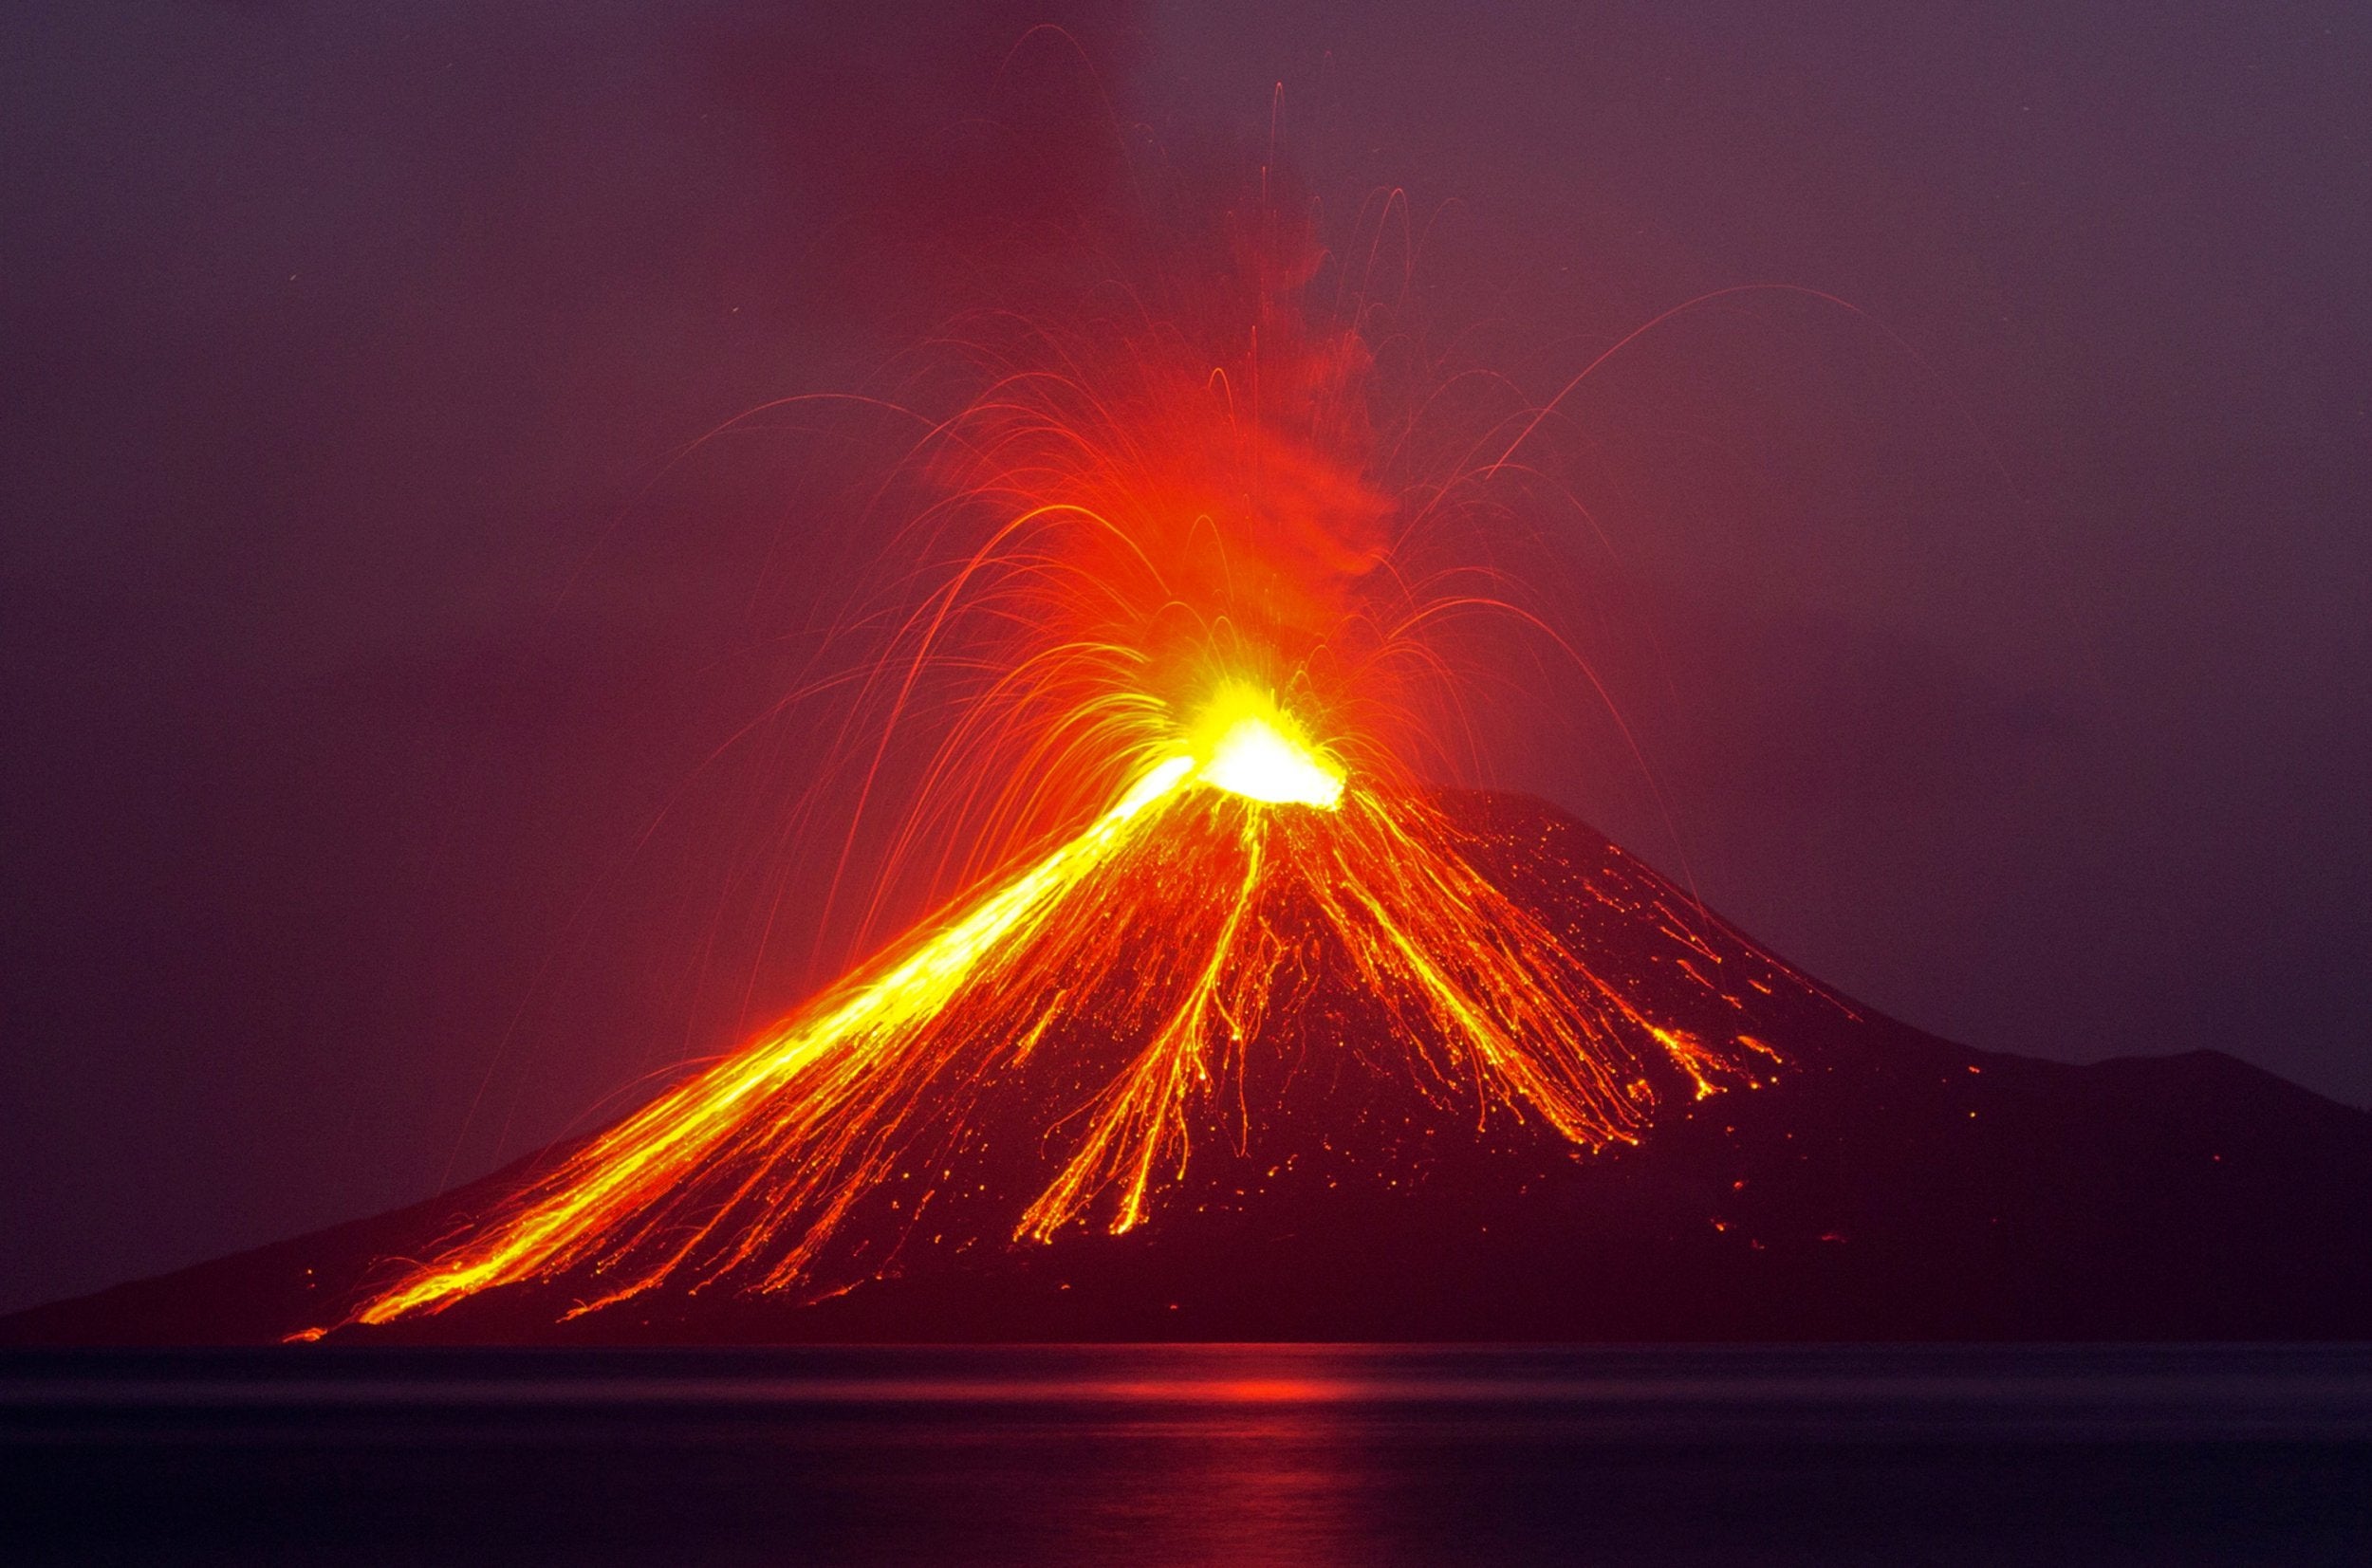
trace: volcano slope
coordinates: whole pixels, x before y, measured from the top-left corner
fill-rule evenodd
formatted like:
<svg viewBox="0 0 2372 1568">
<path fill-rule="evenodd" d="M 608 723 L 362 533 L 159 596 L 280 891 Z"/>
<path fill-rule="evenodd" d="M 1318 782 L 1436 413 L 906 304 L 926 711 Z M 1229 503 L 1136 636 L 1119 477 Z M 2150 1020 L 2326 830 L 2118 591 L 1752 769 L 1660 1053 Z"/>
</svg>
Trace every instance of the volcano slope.
<svg viewBox="0 0 2372 1568">
<path fill-rule="evenodd" d="M 29 1343 L 263 1343 L 298 1336 L 358 1343 L 735 1343 L 812 1341 L 2318 1338 L 2372 1337 L 2372 1118 L 2214 1051 L 2073 1066 L 1959 1047 L 1875 1014 L 1802 978 L 1604 839 L 1535 800 L 1462 794 L 1439 800 L 1478 866 L 1648 1016 L 1700 1039 L 1747 1040 L 1770 1051 L 1714 1093 L 1662 1079 L 1640 1139 L 1587 1153 L 1540 1123 L 1411 1077 L 1397 1022 L 1344 973 L 1322 964 L 1240 1048 L 1240 1062 L 1202 1106 L 1186 1166 L 1133 1229 L 1072 1223 L 1046 1242 L 1013 1239 L 1015 1218 L 1046 1173 L 1045 1146 L 1096 1046 L 1092 1005 L 1055 1029 L 1011 1081 L 970 1086 L 967 1140 L 939 1173 L 901 1171 L 858 1200 L 803 1285 L 759 1291 L 727 1275 L 698 1285 L 673 1278 L 592 1311 L 577 1310 L 614 1292 L 591 1266 L 485 1289 L 377 1325 L 354 1321 L 357 1309 L 584 1145 L 557 1146 L 477 1183 L 408 1208 L 0 1320 L 0 1342 Z"/>
</svg>

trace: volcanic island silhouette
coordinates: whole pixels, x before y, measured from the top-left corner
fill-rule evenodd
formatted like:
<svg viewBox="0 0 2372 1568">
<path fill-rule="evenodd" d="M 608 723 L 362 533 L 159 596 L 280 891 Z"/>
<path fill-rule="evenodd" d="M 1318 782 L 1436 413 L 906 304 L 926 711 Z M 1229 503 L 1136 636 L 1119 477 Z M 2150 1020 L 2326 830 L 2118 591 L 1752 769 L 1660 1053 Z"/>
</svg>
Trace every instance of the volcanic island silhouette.
<svg viewBox="0 0 2372 1568">
<path fill-rule="evenodd" d="M 1316 208 L 1265 163 L 1232 201 L 1184 200 L 1133 243 L 1095 245 L 1058 223 L 1014 251 L 1008 301 L 941 341 L 957 395 L 885 469 L 852 527 L 899 516 L 881 604 L 849 603 L 852 766 L 865 800 L 917 711 L 947 716 L 899 833 L 988 845 L 971 889 L 773 1028 L 602 1127 L 424 1204 L 0 1320 L 9 1342 L 458 1343 L 1101 1340 L 1534 1340 L 2357 1337 L 2372 1332 L 2372 1118 L 2213 1051 L 2079 1066 L 1966 1049 L 1885 1018 L 1789 967 L 1610 840 L 1536 799 L 1434 788 L 1440 736 L 1466 717 L 1459 628 L 1484 617 L 1564 653 L 1612 707 L 1524 565 L 1566 497 L 1542 455 L 1590 372 L 1666 322 L 1747 287 L 1676 305 L 1613 343 L 1543 404 L 1438 361 L 1369 267 L 1396 203 L 1374 207 L 1367 247 L 1320 244 Z M 1528 692 L 1528 723 L 1571 706 Z"/>
<path fill-rule="evenodd" d="M 2372 1331 L 2372 1118 L 2215 1051 L 2075 1065 L 1961 1047 L 1884 1017 L 1794 970 L 1607 839 L 1537 799 L 1441 791 L 1385 814 L 1448 877 L 1391 896 L 1504 900 L 1486 910 L 1494 954 L 1428 981 L 1426 950 L 1386 954 L 1394 920 L 1339 863 L 1343 803 L 1215 788 L 1204 770 L 1169 783 L 1035 920 L 1010 908 L 1034 866 L 951 912 L 761 1042 L 621 1118 L 425 1203 L 0 1320 L 9 1343 L 741 1343 L 1147 1340 L 1446 1341 L 2336 1338 Z M 815 1043 L 832 1019 L 932 959 L 952 963 L 922 1009 Z M 946 959 L 945 939 L 993 907 L 1010 916 L 987 958 Z M 1066 923 L 1061 904 L 1091 896 L 1098 918 Z"/>
</svg>

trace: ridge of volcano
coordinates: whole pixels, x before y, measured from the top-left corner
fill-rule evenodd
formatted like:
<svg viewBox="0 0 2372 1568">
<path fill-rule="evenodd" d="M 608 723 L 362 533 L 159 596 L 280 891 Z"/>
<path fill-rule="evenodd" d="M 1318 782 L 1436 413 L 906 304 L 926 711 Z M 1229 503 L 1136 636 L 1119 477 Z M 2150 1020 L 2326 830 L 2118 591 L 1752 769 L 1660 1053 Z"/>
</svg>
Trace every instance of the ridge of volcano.
<svg viewBox="0 0 2372 1568">
<path fill-rule="evenodd" d="M 1235 1071 L 1146 1221 L 1119 1232 L 1083 1224 L 1017 1241 L 1004 1214 L 1044 1171 L 1044 1140 L 1010 1132 L 1020 1097 L 1043 1101 L 1085 1044 L 1050 1039 L 1040 1076 L 986 1092 L 976 1107 L 992 1134 L 948 1153 L 941 1174 L 899 1171 L 862 1196 L 825 1269 L 801 1288 L 755 1290 L 729 1276 L 662 1280 L 620 1300 L 592 1263 L 476 1291 L 425 1313 L 361 1323 L 357 1307 L 587 1144 L 574 1139 L 429 1202 L 0 1320 L 0 1344 L 254 1343 L 319 1334 L 340 1343 L 735 1343 L 808 1341 L 2166 1338 L 2372 1337 L 2372 1118 L 2214 1051 L 2075 1066 L 1959 1047 L 1873 1013 L 1800 976 L 1611 842 L 1543 802 L 1518 797 L 1448 793 L 1434 800 L 1481 872 L 1673 1040 L 1742 1042 L 1755 1070 L 1706 1079 L 1684 1054 L 1659 1065 L 1637 1139 L 1587 1150 L 1546 1125 L 1400 1069 L 1406 1028 L 1332 958 L 1298 976 L 1289 1005 L 1237 1043 Z"/>
</svg>

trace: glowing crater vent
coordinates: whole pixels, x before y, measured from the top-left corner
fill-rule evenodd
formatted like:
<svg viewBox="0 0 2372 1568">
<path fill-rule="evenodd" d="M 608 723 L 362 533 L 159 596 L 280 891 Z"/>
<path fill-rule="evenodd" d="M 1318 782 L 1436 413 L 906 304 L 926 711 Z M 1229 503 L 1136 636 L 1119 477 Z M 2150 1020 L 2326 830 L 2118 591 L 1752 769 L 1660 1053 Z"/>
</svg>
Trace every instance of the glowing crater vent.
<svg viewBox="0 0 2372 1568">
<path fill-rule="evenodd" d="M 1338 806 L 1344 788 L 1344 772 L 1310 742 L 1299 724 L 1280 709 L 1269 693 L 1249 686 L 1232 686 L 1222 690 L 1200 716 L 1194 729 L 1195 754 L 1199 760 L 1195 777 L 1204 784 L 1264 802 L 1305 804 L 1330 810 Z"/>
</svg>

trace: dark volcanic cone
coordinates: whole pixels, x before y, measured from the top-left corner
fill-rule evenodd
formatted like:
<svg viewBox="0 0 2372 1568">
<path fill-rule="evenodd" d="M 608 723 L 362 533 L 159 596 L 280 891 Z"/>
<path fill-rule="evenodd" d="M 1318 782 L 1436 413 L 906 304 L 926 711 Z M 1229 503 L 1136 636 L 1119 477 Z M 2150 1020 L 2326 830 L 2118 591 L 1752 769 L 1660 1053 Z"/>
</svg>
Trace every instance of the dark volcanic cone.
<svg viewBox="0 0 2372 1568">
<path fill-rule="evenodd" d="M 1492 878 L 1650 1018 L 1700 1038 L 1767 1042 L 1784 1061 L 1764 1085 L 1695 1098 L 1665 1083 L 1640 1142 L 1586 1153 L 1544 1126 L 1411 1072 L 1400 1024 L 1313 939 L 1288 998 L 1244 1046 L 1232 1111 L 1209 1122 L 1148 1223 L 1121 1235 L 1072 1224 L 1047 1245 L 1005 1240 L 1050 1159 L 1041 1131 L 1069 1103 L 1099 1039 L 1092 995 L 1010 1079 L 966 1085 L 968 1142 L 937 1148 L 943 1170 L 885 1182 L 861 1199 L 806 1289 L 752 1291 L 728 1276 L 696 1289 L 672 1280 L 600 1311 L 565 1316 L 607 1288 L 588 1270 L 485 1290 L 442 1309 L 334 1336 L 363 1342 L 734 1342 L 825 1340 L 2364 1337 L 2372 1328 L 2372 1118 L 2214 1052 L 2073 1066 L 1963 1049 L 1813 987 L 1606 840 L 1537 802 L 1464 795 L 1442 802 Z M 0 1321 L 0 1339 L 19 1343 L 256 1343 L 331 1324 L 562 1157 L 557 1149 L 430 1203 Z"/>
</svg>

